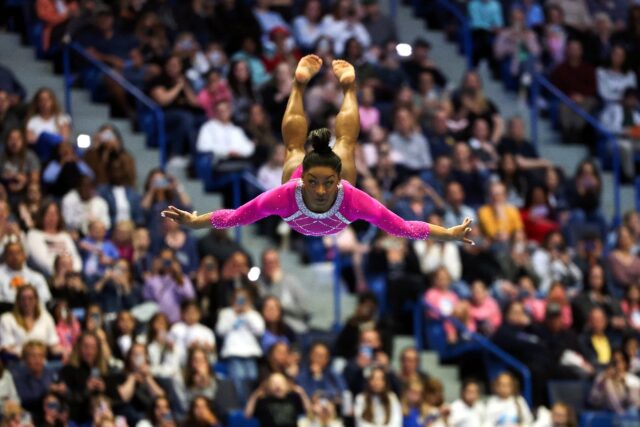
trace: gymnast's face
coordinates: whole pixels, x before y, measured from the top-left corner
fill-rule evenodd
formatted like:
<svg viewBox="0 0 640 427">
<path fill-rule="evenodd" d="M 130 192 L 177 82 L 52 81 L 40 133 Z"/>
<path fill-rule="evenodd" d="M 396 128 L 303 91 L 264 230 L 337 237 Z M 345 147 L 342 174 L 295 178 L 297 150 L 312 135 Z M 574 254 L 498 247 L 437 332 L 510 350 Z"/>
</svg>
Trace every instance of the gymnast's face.
<svg viewBox="0 0 640 427">
<path fill-rule="evenodd" d="M 339 174 L 334 169 L 324 166 L 315 166 L 304 172 L 302 177 L 303 181 L 303 198 L 306 206 L 311 210 L 319 213 L 327 211 L 333 204 L 337 196 L 340 179 Z"/>
</svg>

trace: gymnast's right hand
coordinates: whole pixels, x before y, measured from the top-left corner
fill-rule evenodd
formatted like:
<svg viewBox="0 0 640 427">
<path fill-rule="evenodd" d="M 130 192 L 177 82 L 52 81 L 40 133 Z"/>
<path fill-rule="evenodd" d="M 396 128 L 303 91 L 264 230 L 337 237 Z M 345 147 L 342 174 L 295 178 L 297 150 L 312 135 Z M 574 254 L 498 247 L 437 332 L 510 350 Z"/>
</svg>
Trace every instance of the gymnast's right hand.
<svg viewBox="0 0 640 427">
<path fill-rule="evenodd" d="M 197 217 L 197 212 L 191 213 L 187 211 L 181 210 L 173 206 L 170 206 L 166 210 L 161 211 L 161 216 L 182 225 L 189 227 L 194 226 L 195 220 Z"/>
</svg>

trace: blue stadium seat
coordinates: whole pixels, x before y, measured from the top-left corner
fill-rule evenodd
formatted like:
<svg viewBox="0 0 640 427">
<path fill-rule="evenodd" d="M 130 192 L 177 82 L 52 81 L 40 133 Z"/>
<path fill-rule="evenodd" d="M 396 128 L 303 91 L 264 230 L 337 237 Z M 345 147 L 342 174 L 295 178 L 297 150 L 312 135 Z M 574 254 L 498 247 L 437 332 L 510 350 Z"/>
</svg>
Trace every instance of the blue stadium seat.
<svg viewBox="0 0 640 427">
<path fill-rule="evenodd" d="M 580 425 L 583 427 L 614 427 L 614 418 L 613 414 L 605 412 L 585 412 L 580 415 Z"/>
<path fill-rule="evenodd" d="M 548 381 L 548 388 L 550 404 L 552 405 L 557 402 L 562 402 L 572 407 L 575 413 L 578 414 L 583 412 L 584 406 L 589 389 L 588 385 L 585 381 L 577 380 L 571 380 L 561 381 Z"/>
<path fill-rule="evenodd" d="M 213 366 L 213 369 L 216 375 L 216 377 L 221 378 L 227 378 L 229 374 L 228 372 L 228 368 L 225 362 L 221 361 L 217 361 Z"/>
<path fill-rule="evenodd" d="M 259 427 L 260 425 L 257 419 L 253 418 L 246 418 L 243 412 L 238 410 L 239 411 L 231 411 L 228 416 L 228 427 Z"/>
<path fill-rule="evenodd" d="M 327 260 L 327 251 L 324 245 L 321 237 L 304 236 L 304 244 L 305 254 L 309 263 L 323 262 Z"/>
<path fill-rule="evenodd" d="M 236 172 L 225 172 L 223 175 L 217 174 L 213 165 L 213 153 L 199 152 L 195 154 L 195 161 L 196 175 L 200 178 L 204 185 L 205 191 L 210 192 L 219 191 L 232 183 L 234 179 L 238 178 L 246 171 L 240 170 Z"/>
</svg>

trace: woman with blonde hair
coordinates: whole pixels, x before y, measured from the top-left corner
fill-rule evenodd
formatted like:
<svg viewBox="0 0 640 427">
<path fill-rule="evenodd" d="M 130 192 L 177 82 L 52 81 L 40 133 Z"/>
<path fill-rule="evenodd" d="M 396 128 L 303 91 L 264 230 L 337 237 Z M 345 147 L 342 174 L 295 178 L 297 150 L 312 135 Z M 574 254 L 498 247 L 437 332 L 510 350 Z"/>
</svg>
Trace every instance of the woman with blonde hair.
<svg viewBox="0 0 640 427">
<path fill-rule="evenodd" d="M 429 411 L 429 406 L 424 399 L 425 386 L 423 381 L 417 377 L 413 377 L 408 382 L 403 392 L 401 400 L 401 404 L 403 416 L 403 426 L 408 427 L 421 426 Z"/>
<path fill-rule="evenodd" d="M 503 372 L 497 376 L 493 383 L 493 395 L 488 399 L 486 407 L 485 427 L 493 427 L 497 425 L 501 425 L 505 427 L 530 427 L 534 420 L 527 403 L 519 393 L 517 380 L 510 372 Z"/>
<path fill-rule="evenodd" d="M 27 142 L 32 146 L 36 145 L 36 150 L 41 160 L 47 160 L 53 150 L 53 147 L 61 143 L 70 141 L 71 137 L 71 120 L 70 116 L 64 113 L 53 91 L 49 88 L 43 87 L 38 90 L 34 96 L 28 108 L 26 126 Z"/>
<path fill-rule="evenodd" d="M 58 354 L 62 353 L 54 322 L 50 314 L 42 308 L 36 288 L 29 284 L 24 284 L 18 289 L 15 304 L 12 311 L 3 314 L 0 318 L 0 351 L 14 355 L 19 358 L 24 344 L 31 340 L 44 342 L 51 353 Z"/>
<path fill-rule="evenodd" d="M 306 416 L 298 420 L 297 427 L 343 427 L 343 423 L 341 419 L 337 417 L 335 407 L 331 401 L 325 397 L 323 393 L 320 392 L 313 395 L 311 399 L 311 406 Z"/>
</svg>

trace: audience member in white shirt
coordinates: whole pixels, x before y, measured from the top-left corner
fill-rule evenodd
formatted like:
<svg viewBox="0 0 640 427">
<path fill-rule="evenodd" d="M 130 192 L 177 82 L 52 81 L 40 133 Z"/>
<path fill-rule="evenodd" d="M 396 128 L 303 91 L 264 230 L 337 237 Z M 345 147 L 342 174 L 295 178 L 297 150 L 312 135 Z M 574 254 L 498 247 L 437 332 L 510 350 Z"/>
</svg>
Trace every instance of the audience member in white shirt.
<svg viewBox="0 0 640 427">
<path fill-rule="evenodd" d="M 3 254 L 4 264 L 0 264 L 0 302 L 9 303 L 14 303 L 16 299 L 16 292 L 22 286 L 28 284 L 32 285 L 38 293 L 40 301 L 44 304 L 48 303 L 51 299 L 51 294 L 46 280 L 43 275 L 27 267 L 25 250 L 20 242 L 13 242 L 6 245 Z"/>
<path fill-rule="evenodd" d="M 485 404 L 481 401 L 480 390 L 480 384 L 474 380 L 467 380 L 462 386 L 460 398 L 453 402 L 450 406 L 450 415 L 448 419 L 448 425 L 451 427 L 480 427 L 484 424 L 485 410 Z"/>
<path fill-rule="evenodd" d="M 279 144 L 272 147 L 269 161 L 259 168 L 257 176 L 259 183 L 263 186 L 266 191 L 277 187 L 282 184 L 282 174 L 285 157 L 285 148 L 283 144 Z"/>
<path fill-rule="evenodd" d="M 170 323 L 166 315 L 162 312 L 158 312 L 150 319 L 147 334 L 142 337 L 138 337 L 137 341 L 146 343 L 150 366 L 152 375 L 163 378 L 168 378 L 177 379 L 181 374 L 181 368 L 180 363 L 182 356 L 183 351 L 183 347 L 175 344 L 168 339 Z"/>
<path fill-rule="evenodd" d="M 332 14 L 326 14 L 321 23 L 323 35 L 330 37 L 334 43 L 334 52 L 337 57 L 342 57 L 347 40 L 353 37 L 358 41 L 365 50 L 371 45 L 371 38 L 366 28 L 358 19 L 357 12 L 349 0 L 339 0 L 334 3 Z"/>
<path fill-rule="evenodd" d="M 402 426 L 402 410 L 397 395 L 390 390 L 385 371 L 380 367 L 375 367 L 370 372 L 366 386 L 365 391 L 357 395 L 354 407 L 355 427 L 397 427 Z"/>
<path fill-rule="evenodd" d="M 249 398 L 250 391 L 247 387 L 247 380 L 256 380 L 258 376 L 257 359 L 263 355 L 260 343 L 260 338 L 263 334 L 265 329 L 265 322 L 261 315 L 253 308 L 253 304 L 249 294 L 244 288 L 237 288 L 233 295 L 230 307 L 223 308 L 219 314 L 216 326 L 216 331 L 219 336 L 224 339 L 221 351 L 221 357 L 225 359 L 231 379 L 233 380 L 240 398 L 245 399 Z"/>
<path fill-rule="evenodd" d="M 0 350 L 18 357 L 22 354 L 22 348 L 29 340 L 41 341 L 47 346 L 50 353 L 62 355 L 62 351 L 53 319 L 49 313 L 41 306 L 37 292 L 32 285 L 24 285 L 17 291 L 16 302 L 13 311 L 5 313 L 0 317 Z"/>
<path fill-rule="evenodd" d="M 181 321 L 175 323 L 171 328 L 169 334 L 169 340 L 173 345 L 183 349 L 181 360 L 181 365 L 184 365 L 187 351 L 193 347 L 197 347 L 202 348 L 211 356 L 215 355 L 216 340 L 213 331 L 208 327 L 200 323 L 201 313 L 197 301 L 193 300 L 186 300 L 181 305 Z"/>
<path fill-rule="evenodd" d="M 44 202 L 38 212 L 35 223 L 36 227 L 29 230 L 26 240 L 26 247 L 29 258 L 37 267 L 41 271 L 47 275 L 53 275 L 54 263 L 57 256 L 63 254 L 69 254 L 73 259 L 73 265 L 74 271 L 80 271 L 82 268 L 82 261 L 75 244 L 70 234 L 64 229 L 64 222 L 58 205 L 54 200 Z"/>
<path fill-rule="evenodd" d="M 493 395 L 487 400 L 484 427 L 493 427 L 497 426 L 506 427 L 530 427 L 534 421 L 528 405 L 522 396 L 518 392 L 515 379 L 511 373 L 503 372 L 494 380 L 493 387 Z"/>
<path fill-rule="evenodd" d="M 293 31 L 294 37 L 299 47 L 306 52 L 313 50 L 318 40 L 323 35 L 323 30 L 320 21 L 322 17 L 322 4 L 320 0 L 308 0 L 305 4 L 303 14 L 296 17 L 293 21 Z"/>
<path fill-rule="evenodd" d="M 254 142 L 250 140 L 242 129 L 231 122 L 231 117 L 232 113 L 231 106 L 228 101 L 221 101 L 215 106 L 216 118 L 208 120 L 200 129 L 197 140 L 197 150 L 200 152 L 208 152 L 213 153 L 215 163 L 225 160 L 232 159 L 247 159 L 255 152 L 255 146 Z"/>
<path fill-rule="evenodd" d="M 95 219 L 99 219 L 105 226 L 107 230 L 111 228 L 111 221 L 108 206 L 105 200 L 101 197 L 97 195 L 94 183 L 91 177 L 87 176 L 82 176 L 76 188 L 68 192 L 62 199 L 62 211 L 67 227 L 76 230 L 86 233 L 88 228 L 89 222 Z"/>
<path fill-rule="evenodd" d="M 600 116 L 601 123 L 611 132 L 618 136 L 617 140 L 620 151 L 620 156 L 621 166 L 626 178 L 631 178 L 635 177 L 635 154 L 639 151 L 638 146 L 638 140 L 639 138 L 637 130 L 640 126 L 640 111 L 638 110 L 639 102 L 638 96 L 635 88 L 628 88 L 624 93 L 621 102 L 617 103 L 613 103 L 603 110 Z"/>
<path fill-rule="evenodd" d="M 54 93 L 50 88 L 41 88 L 36 92 L 31 103 L 27 117 L 26 131 L 29 144 L 35 144 L 43 132 L 59 135 L 62 141 L 68 141 L 71 136 L 71 117 L 63 113 Z"/>
</svg>

